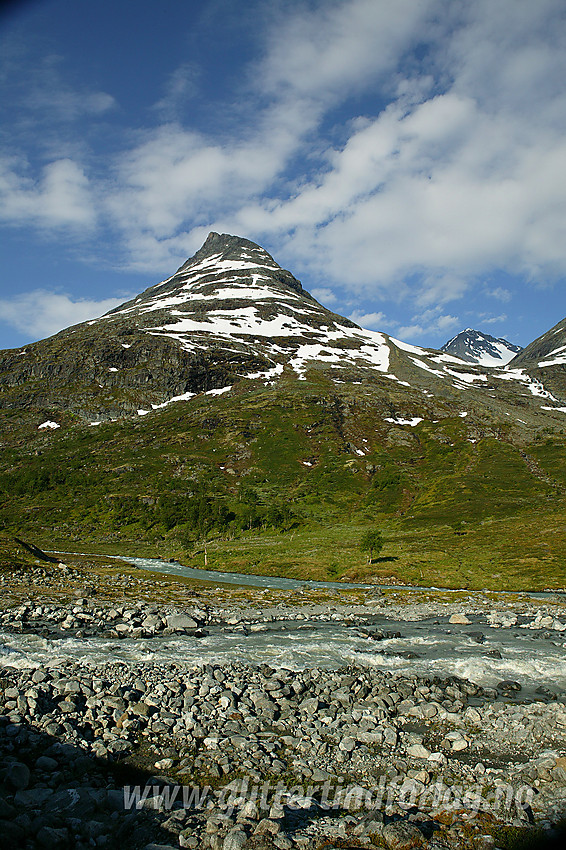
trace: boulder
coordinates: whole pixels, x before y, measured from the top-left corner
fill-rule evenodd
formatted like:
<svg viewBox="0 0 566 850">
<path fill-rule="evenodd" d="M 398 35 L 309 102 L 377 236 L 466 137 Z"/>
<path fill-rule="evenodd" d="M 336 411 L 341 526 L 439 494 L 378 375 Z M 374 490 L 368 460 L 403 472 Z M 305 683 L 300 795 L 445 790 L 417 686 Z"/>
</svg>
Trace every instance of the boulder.
<svg viewBox="0 0 566 850">
<path fill-rule="evenodd" d="M 449 619 L 449 624 L 456 624 L 467 625 L 471 623 L 470 619 L 464 614 L 460 613 L 454 613 Z"/>
<path fill-rule="evenodd" d="M 428 759 L 431 754 L 431 751 L 421 744 L 416 743 L 412 745 L 407 748 L 407 754 L 413 758 Z"/>
<path fill-rule="evenodd" d="M 166 617 L 167 627 L 176 631 L 180 631 L 196 629 L 198 627 L 198 623 L 190 616 L 183 614 L 173 614 Z"/>
<path fill-rule="evenodd" d="M 27 788 L 30 780 L 30 771 L 26 764 L 19 762 L 14 762 L 9 767 L 6 774 L 6 777 L 11 786 L 17 790 L 22 790 Z"/>
<path fill-rule="evenodd" d="M 228 833 L 225 839 L 224 838 L 223 850 L 242 850 L 248 842 L 247 834 L 242 829 L 234 829 Z"/>
<path fill-rule="evenodd" d="M 423 835 L 417 827 L 411 822 L 399 820 L 388 824 L 384 826 L 381 834 L 384 841 L 391 850 L 410 850 L 423 844 Z"/>
</svg>

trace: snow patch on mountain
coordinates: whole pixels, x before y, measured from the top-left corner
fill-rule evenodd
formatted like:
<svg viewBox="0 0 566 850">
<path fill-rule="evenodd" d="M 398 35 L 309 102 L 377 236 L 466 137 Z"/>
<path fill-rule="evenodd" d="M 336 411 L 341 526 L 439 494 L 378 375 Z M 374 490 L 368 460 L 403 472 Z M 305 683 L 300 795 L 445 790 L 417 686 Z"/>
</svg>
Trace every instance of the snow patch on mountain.
<svg viewBox="0 0 566 850">
<path fill-rule="evenodd" d="M 503 371 L 494 373 L 494 377 L 503 380 L 515 380 L 524 383 L 529 390 L 534 396 L 538 396 L 542 398 L 546 398 L 553 401 L 557 401 L 553 394 L 545 388 L 541 381 L 529 375 L 522 369 L 515 369 L 509 368 Z"/>
<path fill-rule="evenodd" d="M 547 354 L 547 358 L 538 363 L 538 367 L 541 368 L 549 366 L 560 365 L 566 364 L 566 345 L 562 345 Z"/>
<path fill-rule="evenodd" d="M 457 371 L 453 369 L 446 368 L 445 371 L 448 374 L 456 378 L 460 381 L 466 383 L 473 383 L 476 381 L 483 381 L 488 382 L 488 376 L 482 373 L 465 372 Z"/>
<path fill-rule="evenodd" d="M 384 421 L 395 424 L 402 425 L 402 426 L 407 425 L 414 427 L 424 420 L 422 417 L 414 417 L 410 419 L 404 419 L 400 417 L 393 418 L 391 417 L 385 417 Z"/>
</svg>

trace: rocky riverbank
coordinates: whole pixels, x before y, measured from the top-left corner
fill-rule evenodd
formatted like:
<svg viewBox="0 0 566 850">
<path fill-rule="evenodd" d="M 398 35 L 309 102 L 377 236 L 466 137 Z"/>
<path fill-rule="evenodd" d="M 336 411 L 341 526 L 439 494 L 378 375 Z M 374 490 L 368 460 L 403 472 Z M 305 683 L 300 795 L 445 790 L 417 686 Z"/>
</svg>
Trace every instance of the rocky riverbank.
<svg viewBox="0 0 566 850">
<path fill-rule="evenodd" d="M 4 672 L 0 700 L 4 798 L 0 807 L 1 829 L 15 847 L 112 847 L 118 836 L 123 847 L 144 847 L 152 841 L 177 847 L 211 848 L 316 847 L 319 840 L 359 846 L 471 846 L 476 838 L 487 849 L 496 843 L 487 836 L 503 824 L 527 830 L 534 818 L 549 835 L 566 811 L 566 706 L 556 701 L 525 704 L 497 701 L 497 693 L 460 680 L 409 678 L 361 668 L 295 671 L 237 665 L 197 667 L 109 664 L 94 671 L 80 664 Z M 123 784 L 141 787 L 140 808 L 124 809 Z"/>
<path fill-rule="evenodd" d="M 516 847 L 528 836 L 534 843 L 557 836 L 566 813 L 566 706 L 562 698 L 543 688 L 535 701 L 522 700 L 516 682 L 503 682 L 491 689 L 454 677 L 405 675 L 362 666 L 295 670 L 239 663 L 192 665 L 180 658 L 169 664 L 109 661 L 96 665 L 84 661 L 44 663 L 31 669 L 3 668 L 0 685 L 0 834 L 13 848 L 120 848 L 136 850 L 158 846 L 212 850 L 383 847 L 393 850 Z M 99 635 L 149 639 L 169 634 L 188 634 L 197 640 L 219 624 L 245 632 L 279 619 L 342 619 L 361 628 L 376 608 L 406 613 L 407 621 L 433 611 L 462 618 L 486 607 L 485 600 L 468 600 L 464 614 L 454 602 L 422 600 L 403 606 L 398 596 L 343 600 L 338 593 L 324 603 L 277 594 L 214 590 L 158 581 L 153 577 L 115 576 L 114 595 L 91 576 L 92 594 L 63 603 L 61 583 L 84 591 L 86 577 L 55 569 L 49 575 L 23 602 L 20 591 L 0 616 L 1 627 L 12 632 L 54 637 L 71 634 L 80 641 Z M 498 602 L 489 606 L 492 627 L 516 626 L 560 636 L 565 620 L 563 606 L 552 601 L 541 605 L 519 598 L 512 607 Z M 179 604 L 182 596 L 192 596 L 191 604 Z M 4 585 L 13 591 L 18 576 Z"/>
<path fill-rule="evenodd" d="M 342 622 L 363 627 L 382 620 L 384 616 L 410 622 L 433 616 L 450 616 L 449 624 L 468 626 L 472 624 L 469 613 L 485 614 L 485 624 L 491 628 L 510 628 L 529 629 L 551 639 L 566 631 L 566 611 L 557 612 L 555 608 L 545 609 L 543 605 L 517 605 L 514 610 L 486 610 L 485 604 L 467 604 L 467 614 L 452 611 L 456 606 L 443 603 L 400 606 L 377 599 L 365 604 L 313 604 L 305 600 L 301 606 L 274 604 L 254 608 L 248 603 L 243 611 L 218 599 L 187 607 L 134 602 L 119 605 L 101 604 L 79 597 L 70 605 L 29 599 L 0 613 L 0 629 L 18 633 L 32 633 L 47 637 L 57 637 L 73 635 L 77 637 L 142 638 L 180 634 L 202 637 L 208 636 L 207 627 L 237 627 L 245 632 L 262 630 L 264 626 L 282 621 L 290 623 L 305 621 L 316 623 Z M 380 640 L 388 634 L 374 627 L 365 633 L 374 640 Z M 471 632 L 479 643 L 484 641 L 481 633 Z M 381 609 L 379 616 L 374 616 L 377 606 Z"/>
</svg>

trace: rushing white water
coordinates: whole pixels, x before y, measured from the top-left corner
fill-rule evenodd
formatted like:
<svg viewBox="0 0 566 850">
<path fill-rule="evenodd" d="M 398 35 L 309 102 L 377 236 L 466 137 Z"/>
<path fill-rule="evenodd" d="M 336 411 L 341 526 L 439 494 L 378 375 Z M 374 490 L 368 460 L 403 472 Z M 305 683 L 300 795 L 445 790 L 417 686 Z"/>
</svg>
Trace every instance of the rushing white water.
<svg viewBox="0 0 566 850">
<path fill-rule="evenodd" d="M 218 626 L 210 628 L 208 636 L 199 638 L 186 635 L 116 639 L 104 637 L 79 638 L 72 636 L 46 638 L 31 634 L 17 635 L 0 631 L 0 666 L 20 667 L 57 666 L 63 660 L 76 660 L 96 666 L 112 661 L 119 661 L 199 664 L 232 662 L 267 663 L 275 667 L 298 669 L 311 666 L 334 668 L 349 664 L 373 666 L 393 672 L 442 676 L 455 675 L 483 685 L 494 686 L 502 680 L 511 679 L 523 685 L 523 694 L 532 693 L 541 686 L 566 695 L 566 632 L 553 633 L 521 628 L 491 628 L 483 615 L 476 615 L 469 626 L 448 624 L 447 617 L 413 622 L 382 620 L 378 628 L 400 632 L 402 636 L 375 641 L 354 626 L 316 621 L 271 623 L 246 633 L 241 629 Z M 501 654 L 501 659 L 489 654 L 495 651 Z M 479 632 L 483 637 L 482 644 L 476 639 Z"/>
<path fill-rule="evenodd" d="M 516 626 L 493 628 L 485 614 L 470 615 L 470 625 L 449 624 L 447 616 L 411 621 L 387 619 L 379 615 L 372 618 L 378 628 L 387 632 L 399 632 L 401 636 L 376 641 L 354 625 L 316 620 L 283 622 L 253 625 L 248 628 L 220 626 L 208 627 L 208 636 L 199 638 L 187 635 L 174 635 L 139 638 L 77 637 L 65 634 L 58 637 L 44 637 L 34 634 L 14 634 L 0 630 L 0 667 L 28 668 L 42 665 L 53 666 L 71 660 L 99 666 L 111 661 L 200 664 L 233 662 L 262 663 L 293 669 L 316 666 L 334 668 L 349 664 L 369 666 L 410 675 L 455 675 L 486 686 L 494 686 L 504 679 L 520 682 L 524 694 L 534 693 L 541 686 L 566 697 L 566 631 L 526 628 L 529 618 L 519 618 Z M 215 583 L 233 583 L 284 589 L 298 588 L 307 584 L 313 589 L 364 587 L 336 582 L 305 582 L 286 578 L 200 570 L 156 559 L 132 558 L 131 562 L 143 569 L 186 576 Z"/>
</svg>

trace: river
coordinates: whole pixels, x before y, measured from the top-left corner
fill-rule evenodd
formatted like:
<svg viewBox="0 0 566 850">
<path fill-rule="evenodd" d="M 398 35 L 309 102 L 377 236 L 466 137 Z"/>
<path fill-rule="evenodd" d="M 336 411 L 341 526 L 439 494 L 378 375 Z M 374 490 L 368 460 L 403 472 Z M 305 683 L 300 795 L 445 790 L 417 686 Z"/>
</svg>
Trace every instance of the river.
<svg viewBox="0 0 566 850">
<path fill-rule="evenodd" d="M 469 615 L 470 625 L 450 624 L 448 615 L 427 617 L 417 620 L 386 617 L 380 613 L 354 623 L 317 617 L 307 620 L 284 620 L 240 626 L 219 625 L 207 627 L 207 637 L 179 635 L 119 639 L 104 637 L 43 637 L 33 634 L 13 634 L 0 631 L 0 666 L 26 667 L 44 664 L 57 665 L 63 660 L 80 660 L 96 666 L 110 660 L 133 662 L 179 662 L 197 664 L 234 662 L 263 663 L 294 669 L 313 667 L 336 668 L 347 664 L 366 665 L 404 674 L 455 675 L 490 687 L 503 680 L 515 680 L 523 686 L 522 695 L 534 694 L 541 686 L 566 697 L 566 631 L 532 627 L 532 615 L 519 615 L 515 626 L 495 628 L 488 618 L 490 605 L 486 602 L 485 611 Z M 127 559 L 141 568 L 187 576 L 216 583 L 234 583 L 283 589 L 302 587 L 341 588 L 364 586 L 339 583 L 306 582 L 282 578 L 198 570 L 154 559 Z M 380 640 L 371 639 L 363 630 L 369 621 L 372 629 L 391 634 Z"/>
</svg>

